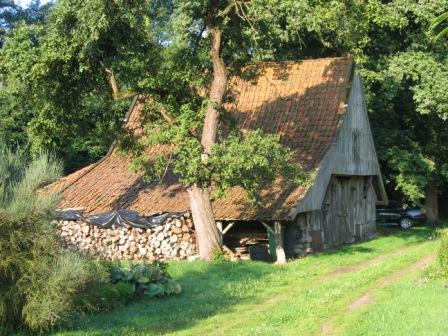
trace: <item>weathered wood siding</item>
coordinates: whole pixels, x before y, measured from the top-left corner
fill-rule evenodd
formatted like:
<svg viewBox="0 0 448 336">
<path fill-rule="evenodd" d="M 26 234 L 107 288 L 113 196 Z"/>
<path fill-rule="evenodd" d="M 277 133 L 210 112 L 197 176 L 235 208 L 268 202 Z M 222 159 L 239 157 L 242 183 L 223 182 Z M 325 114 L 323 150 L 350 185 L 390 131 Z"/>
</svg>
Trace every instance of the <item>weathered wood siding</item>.
<svg viewBox="0 0 448 336">
<path fill-rule="evenodd" d="M 371 177 L 362 177 L 358 176 L 346 177 L 340 177 L 336 176 L 331 179 L 321 212 L 321 222 L 310 222 L 310 231 L 317 230 L 322 236 L 322 248 L 328 248 L 342 244 L 369 238 L 375 233 L 375 195 Z"/>
<path fill-rule="evenodd" d="M 294 253 L 294 251 L 303 251 L 310 247 L 313 251 L 318 251 L 339 245 L 370 238 L 375 234 L 375 192 L 374 190 L 372 176 L 333 176 L 328 186 L 321 209 L 299 214 L 296 220 L 296 227 L 295 231 L 289 230 L 295 238 L 294 244 L 289 242 L 288 246 L 294 245 L 288 252 L 289 255 Z M 291 236 L 287 239 L 291 242 Z"/>
<path fill-rule="evenodd" d="M 300 200 L 297 207 L 292 214 L 293 217 L 300 213 L 312 211 L 320 210 L 326 194 L 327 188 L 333 175 L 362 176 L 373 176 L 373 183 L 375 183 L 377 192 L 377 201 L 387 202 L 387 196 L 385 192 L 378 162 L 365 104 L 362 83 L 359 75 L 356 71 L 353 78 L 351 90 L 347 107 L 347 112 L 334 143 L 323 159 L 317 173 L 314 183 L 302 200 Z"/>
</svg>

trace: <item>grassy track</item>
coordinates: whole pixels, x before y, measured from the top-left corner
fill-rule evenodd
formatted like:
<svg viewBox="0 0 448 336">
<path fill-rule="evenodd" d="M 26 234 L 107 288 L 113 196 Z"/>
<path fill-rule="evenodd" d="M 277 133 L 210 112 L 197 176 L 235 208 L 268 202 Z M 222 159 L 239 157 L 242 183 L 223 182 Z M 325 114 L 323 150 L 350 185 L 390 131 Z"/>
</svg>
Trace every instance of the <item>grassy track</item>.
<svg viewBox="0 0 448 336">
<path fill-rule="evenodd" d="M 428 281 L 423 278 L 420 273 L 411 273 L 391 286 L 378 290 L 373 296 L 373 303 L 351 314 L 346 315 L 338 321 L 339 335 L 344 336 L 384 336 L 388 335 L 401 336 L 425 336 L 448 335 L 448 311 L 447 307 L 448 299 L 448 291 L 443 281 Z"/>
<path fill-rule="evenodd" d="M 184 292 L 181 296 L 154 300 L 145 299 L 125 307 L 77 321 L 71 330 L 59 331 L 57 335 L 157 335 L 161 334 L 188 335 L 319 335 L 327 320 L 334 319 L 341 331 L 357 328 L 361 331 L 370 326 L 357 324 L 357 318 L 338 319 L 334 317 L 344 312 L 349 303 L 370 289 L 377 281 L 400 270 L 434 252 L 436 243 L 428 239 L 433 230 L 426 228 L 416 228 L 410 231 L 393 230 L 392 234 L 367 242 L 348 246 L 293 262 L 283 266 L 252 262 L 232 263 L 228 262 L 207 264 L 202 262 L 186 263 L 172 263 L 169 268 L 173 276 L 181 282 Z"/>
</svg>

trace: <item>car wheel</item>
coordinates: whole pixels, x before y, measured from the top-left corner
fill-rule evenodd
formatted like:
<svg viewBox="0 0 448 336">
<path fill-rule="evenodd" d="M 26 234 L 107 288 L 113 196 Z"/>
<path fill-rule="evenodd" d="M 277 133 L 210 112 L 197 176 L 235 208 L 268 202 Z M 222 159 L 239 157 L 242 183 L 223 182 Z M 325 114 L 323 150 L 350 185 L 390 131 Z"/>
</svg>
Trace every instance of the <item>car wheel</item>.
<svg viewBox="0 0 448 336">
<path fill-rule="evenodd" d="M 411 219 L 407 217 L 405 217 L 400 220 L 399 224 L 402 229 L 408 229 L 412 227 L 412 223 L 413 224 Z"/>
</svg>

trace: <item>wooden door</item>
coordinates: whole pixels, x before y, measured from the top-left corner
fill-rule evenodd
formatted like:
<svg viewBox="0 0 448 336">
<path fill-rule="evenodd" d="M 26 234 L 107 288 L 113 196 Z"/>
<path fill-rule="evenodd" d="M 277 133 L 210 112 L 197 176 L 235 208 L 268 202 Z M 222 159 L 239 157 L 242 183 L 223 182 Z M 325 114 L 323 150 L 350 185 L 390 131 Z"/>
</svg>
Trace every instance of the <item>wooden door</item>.
<svg viewBox="0 0 448 336">
<path fill-rule="evenodd" d="M 324 237 L 323 245 L 326 248 L 367 238 L 373 235 L 375 231 L 375 194 L 371 177 L 357 176 L 345 177 L 337 176 L 333 176 L 330 182 L 322 207 L 322 222 Z"/>
<path fill-rule="evenodd" d="M 344 243 L 352 242 L 352 232 L 351 227 L 352 219 L 350 215 L 352 207 L 350 193 L 350 178 L 346 177 L 335 177 L 333 181 L 332 192 L 331 199 L 332 197 L 332 202 L 331 206 L 333 215 L 333 227 L 334 233 L 333 245 L 338 245 Z"/>
</svg>

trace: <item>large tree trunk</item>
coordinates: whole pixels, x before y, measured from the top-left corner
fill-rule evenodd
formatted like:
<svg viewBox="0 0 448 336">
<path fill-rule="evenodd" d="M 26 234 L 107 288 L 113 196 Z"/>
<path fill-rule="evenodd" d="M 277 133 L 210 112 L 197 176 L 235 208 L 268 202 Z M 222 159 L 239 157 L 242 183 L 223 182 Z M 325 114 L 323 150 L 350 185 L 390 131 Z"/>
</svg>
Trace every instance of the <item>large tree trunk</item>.
<svg viewBox="0 0 448 336">
<path fill-rule="evenodd" d="M 438 204 L 438 185 L 436 181 L 431 181 L 427 187 L 425 194 L 425 205 L 427 212 L 427 218 L 430 223 L 439 219 Z"/>
<path fill-rule="evenodd" d="M 216 141 L 219 119 L 219 109 L 221 108 L 224 95 L 226 91 L 227 83 L 227 77 L 225 65 L 220 53 L 221 39 L 221 30 L 216 26 L 209 26 L 208 28 L 212 43 L 210 53 L 213 63 L 213 79 L 209 95 L 211 102 L 208 106 L 204 122 L 201 143 L 203 150 L 202 160 L 206 161 L 211 153 L 213 145 Z M 210 187 L 191 186 L 188 191 L 193 219 L 196 231 L 200 257 L 206 260 L 210 260 L 213 255 L 222 251 L 222 243 L 221 234 L 218 229 L 214 219 L 210 197 Z"/>
<path fill-rule="evenodd" d="M 210 193 L 208 189 L 194 186 L 189 188 L 188 193 L 189 194 L 192 216 L 195 227 L 197 242 L 199 249 L 199 254 L 202 259 L 209 260 L 213 257 L 213 255 L 221 252 L 222 238 L 214 219 L 212 207 L 210 200 Z"/>
</svg>

